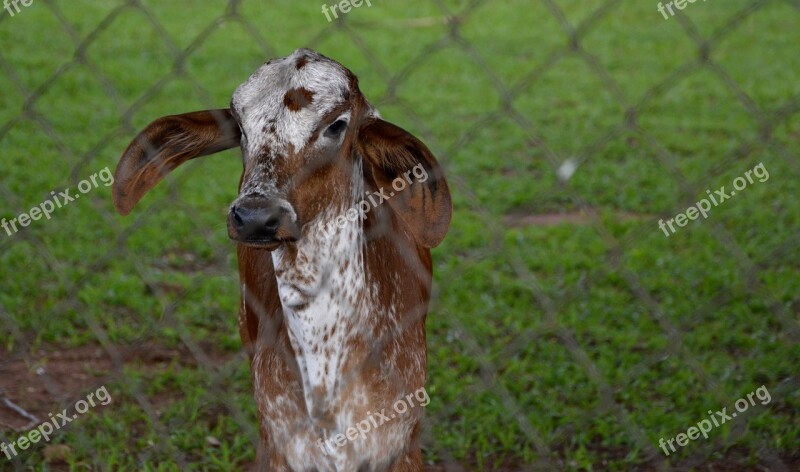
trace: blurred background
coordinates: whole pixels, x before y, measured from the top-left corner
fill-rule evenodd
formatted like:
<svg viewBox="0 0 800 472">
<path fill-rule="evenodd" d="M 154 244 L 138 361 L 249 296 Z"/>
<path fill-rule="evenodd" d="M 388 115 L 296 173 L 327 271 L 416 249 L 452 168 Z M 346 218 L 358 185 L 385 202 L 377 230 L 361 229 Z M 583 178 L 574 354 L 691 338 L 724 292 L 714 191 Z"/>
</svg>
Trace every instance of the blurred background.
<svg viewBox="0 0 800 472">
<path fill-rule="evenodd" d="M 445 167 L 456 207 L 449 236 L 434 252 L 435 290 L 428 319 L 429 377 L 423 448 L 429 470 L 800 470 L 800 324 L 800 203 L 797 198 L 800 173 L 800 2 L 793 0 L 732 0 L 689 3 L 677 16 L 665 18 L 654 0 L 374 0 L 329 23 L 319 1 L 263 0 L 36 0 L 0 17 L 0 218 L 12 219 L 64 191 L 108 167 L 111 171 L 132 137 L 158 116 L 227 106 L 233 90 L 265 61 L 307 46 L 341 62 L 359 76 L 362 90 L 385 118 L 421 137 Z M 103 181 L 73 202 L 15 232 L 0 231 L 0 442 L 10 443 L 34 425 L 105 385 L 114 401 L 95 408 L 11 460 L 0 454 L 0 470 L 246 470 L 252 466 L 258 434 L 248 361 L 241 349 L 236 318 L 239 296 L 235 247 L 227 238 L 225 219 L 242 169 L 238 149 L 183 165 L 146 197 L 129 218 L 117 216 Z M 658 443 L 686 430 L 764 385 L 772 397 L 666 457 Z M 769 175 L 667 237 L 658 225 L 738 178 L 762 162 Z"/>
</svg>

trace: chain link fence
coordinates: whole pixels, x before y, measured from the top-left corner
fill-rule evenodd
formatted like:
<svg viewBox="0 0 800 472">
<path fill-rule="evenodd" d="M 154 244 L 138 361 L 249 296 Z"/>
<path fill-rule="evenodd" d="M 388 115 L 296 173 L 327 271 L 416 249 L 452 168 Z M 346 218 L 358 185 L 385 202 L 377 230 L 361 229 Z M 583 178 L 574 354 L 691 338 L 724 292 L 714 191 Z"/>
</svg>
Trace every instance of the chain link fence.
<svg viewBox="0 0 800 472">
<path fill-rule="evenodd" d="M 694 312 L 675 316 L 647 277 L 626 262 L 654 234 L 661 234 L 656 221 L 681 211 L 733 169 L 746 171 L 745 161 L 757 152 L 769 152 L 794 179 L 800 173 L 795 136 L 800 94 L 786 94 L 766 108 L 713 55 L 718 44 L 735 36 L 753 34 L 747 23 L 766 9 L 781 8 L 798 26 L 800 3 L 791 0 L 738 2 L 711 31 L 694 19 L 700 3 L 666 19 L 686 61 L 671 60 L 662 79 L 633 94 L 607 59 L 593 53 L 594 33 L 631 5 L 631 1 L 575 2 L 544 0 L 533 2 L 560 31 L 559 45 L 537 51 L 537 60 L 518 61 L 514 81 L 498 69 L 489 44 L 476 44 L 464 28 L 507 2 L 430 0 L 424 6 L 429 15 L 373 20 L 355 10 L 328 23 L 314 2 L 207 2 L 223 13 L 208 21 L 198 4 L 184 3 L 187 24 L 205 23 L 189 40 L 180 26 L 165 21 L 149 1 L 114 2 L 93 25 L 79 24 L 65 2 L 37 0 L 0 18 L 0 31 L 33 15 L 47 15 L 70 44 L 57 46 L 71 51 L 45 80 L 33 79 L 10 42 L 0 49 L 0 69 L 7 108 L 0 126 L 3 159 L 20 147 L 20 133 L 33 141 L 44 139 L 62 157 L 56 168 L 68 168 L 57 188 L 74 188 L 107 165 L 112 168 L 126 143 L 152 118 L 152 103 L 174 92 L 177 83 L 196 99 L 174 113 L 224 106 L 210 81 L 194 74 L 193 56 L 213 65 L 219 35 L 235 27 L 238 35 L 229 48 L 240 48 L 242 36 L 264 59 L 288 55 L 249 13 L 254 9 L 275 9 L 277 15 L 317 15 L 308 26 L 311 38 L 295 45 L 320 50 L 336 59 L 337 41 L 347 41 L 347 55 L 361 55 L 362 87 L 380 80 L 382 93 L 370 98 L 389 120 L 404 124 L 431 147 L 446 170 L 459 212 L 481 221 L 480 243 L 472 244 L 467 236 L 433 254 L 438 270 L 455 275 L 443 267 L 458 258 L 457 272 L 493 278 L 483 262 L 508 252 L 509 233 L 530 226 L 550 227 L 547 216 L 591 230 L 603 244 L 597 267 L 574 279 L 561 273 L 558 291 L 523 257 L 512 257 L 503 272 L 533 302 L 528 309 L 538 322 L 505 336 L 501 347 L 457 312 L 461 307 L 443 294 L 454 291 L 461 281 L 437 276 L 429 323 L 429 346 L 453 345 L 475 380 L 460 402 L 442 404 L 426 417 L 422 441 L 431 470 L 537 470 L 629 468 L 638 470 L 715 469 L 713 464 L 743 470 L 793 470 L 797 465 L 796 433 L 783 440 L 765 433 L 756 439 L 757 463 L 721 453 L 746 433 L 747 419 L 678 458 L 663 455 L 650 425 L 645 425 L 619 389 L 667 357 L 699 381 L 708 408 L 732 404 L 735 399 L 715 375 L 718 365 L 683 342 L 694 320 L 705 320 L 722 307 L 756 296 L 765 309 L 775 343 L 798 360 L 797 306 L 760 277 L 776 261 L 796 261 L 797 228 L 787 228 L 785 241 L 755 255 L 736 229 L 711 218 L 702 223 L 712 230 L 726 259 L 735 260 L 737 285 L 704 298 Z M 37 445 L 36 454 L 0 458 L 1 470 L 117 470 L 124 460 L 103 450 L 105 430 L 111 442 L 125 429 L 133 431 L 121 451 L 136 458 L 140 470 L 242 470 L 252 466 L 259 435 L 246 356 L 237 349 L 235 252 L 225 239 L 223 225 L 206 226 L 208 206 L 219 206 L 185 185 L 209 178 L 193 164 L 164 182 L 158 195 L 124 222 L 113 212 L 108 191 L 75 192 L 85 199 L 53 213 L 52 220 L 0 238 L 5 297 L 0 299 L 0 327 L 5 343 L 0 362 L 0 441 L 7 443 L 103 385 L 109 385 L 115 410 L 90 423 L 91 411 L 54 436 L 70 433 L 69 440 Z M 697 175 L 642 117 L 672 94 L 686 93 L 686 79 L 697 72 L 711 78 L 741 107 L 751 124 L 746 135 L 729 139 L 736 142 Z M 629 214 L 633 230 L 620 231 L 585 190 L 571 184 L 571 176 L 608 157 L 607 149 L 632 136 L 647 149 L 678 197 L 669 214 Z M 574 326 L 562 320 L 565 312 L 611 278 L 638 311 L 658 328 L 664 345 L 609 380 L 605 360 Z M 465 149 L 496 153 L 482 132 L 497 122 L 509 123 L 523 139 L 514 145 L 538 165 L 527 178 L 548 172 L 548 184 L 535 194 L 538 202 L 551 202 L 549 215 L 496 214 L 473 172 L 459 173 Z M 513 383 L 509 367 L 537 342 L 554 342 L 594 387 L 598 398 L 585 410 L 586 423 L 564 425 L 555 419 L 547 431 L 531 417 L 548 413 L 532 411 L 531 393 Z M 542 116 L 524 101 L 547 84 L 552 72 L 566 61 L 578 62 L 612 110 L 604 127 L 568 156 L 543 129 Z M 484 113 L 451 117 L 461 122 L 456 135 L 444 139 L 429 117 L 451 113 L 444 98 L 438 111 L 420 110 L 406 95 L 426 73 L 441 80 L 418 86 L 440 86 L 449 98 L 447 70 L 438 71 L 440 55 L 456 51 L 492 92 L 491 105 Z M 145 55 L 133 33 L 117 64 L 98 63 L 91 51 L 134 15 L 161 39 L 160 74 L 147 78 L 152 86 L 134 99 L 116 74 L 127 56 Z M 507 426 L 519 448 L 509 449 L 500 441 L 479 452 L 442 439 L 441 429 L 482 428 L 459 421 L 463 406 L 487 394 L 515 424 Z M 76 123 L 53 122 L 52 93 L 65 94 L 61 79 L 80 70 L 118 125 L 79 123 L 85 113 L 76 112 Z M 189 227 L 200 255 L 185 252 L 165 253 L 139 236 L 149 226 L 162 224 L 167 211 Z M 90 287 L 119 270 L 122 258 L 135 270 L 97 296 L 110 307 L 118 297 L 151 298 L 162 313 L 135 312 L 136 302 L 125 305 L 119 318 L 98 314 Z M 22 182 L 17 171 L 0 178 L 1 215 L 8 220 L 27 211 L 33 203 L 18 190 L 27 185 L 51 199 L 52 180 Z M 586 464 L 570 450 L 591 418 L 606 417 L 628 435 L 623 439 L 597 438 Z M 418 48 L 401 59 L 382 56 L 373 35 L 414 35 L 421 30 Z M 152 395 L 146 373 L 166 364 L 194 372 L 185 378 L 173 372 L 173 395 Z M 176 431 L 190 429 L 199 415 L 225 432 L 238 431 L 235 439 L 210 430 L 201 444 L 175 440 Z M 797 369 L 769 388 L 774 400 L 797 396 Z M 64 238 L 86 238 L 94 253 L 68 254 L 52 241 Z M 175 413 L 164 414 L 189 381 L 203 391 Z M 79 210 L 107 228 L 91 233 L 69 223 Z M 444 390 L 440 362 L 439 353 L 432 355 L 430 383 Z M 770 420 L 798 423 L 794 402 L 786 400 L 782 412 Z M 202 334 L 228 330 L 226 346 L 212 345 Z M 497 23 L 497 37 L 524 40 L 524 34 Z M 74 327 L 48 331 L 48 320 L 70 319 Z M 233 288 L 223 301 L 203 294 Z M 31 154 L 30 164 L 48 169 L 49 163 Z M 121 335 L 122 327 L 139 317 L 141 324 Z M 460 100 L 477 103 L 488 98 L 463 95 Z M 231 201 L 233 182 L 220 182 Z M 507 302 L 495 300 L 494 309 L 502 313 Z M 220 461 L 206 463 L 210 450 Z M 190 274 L 172 281 L 175 271 Z M 662 22 L 653 2 L 651 15 Z M 667 254 L 680 258 L 680 247 Z"/>
</svg>

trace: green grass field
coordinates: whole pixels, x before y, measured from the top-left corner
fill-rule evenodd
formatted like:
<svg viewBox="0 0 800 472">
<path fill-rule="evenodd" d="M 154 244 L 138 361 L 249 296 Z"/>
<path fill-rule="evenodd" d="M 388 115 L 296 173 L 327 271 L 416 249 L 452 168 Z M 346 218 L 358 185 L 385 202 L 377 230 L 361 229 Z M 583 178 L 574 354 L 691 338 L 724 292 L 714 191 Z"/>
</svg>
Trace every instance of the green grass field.
<svg viewBox="0 0 800 472">
<path fill-rule="evenodd" d="M 234 88 L 266 60 L 309 46 L 345 64 L 360 77 L 361 88 L 384 117 L 422 137 L 446 168 L 456 209 L 448 238 L 435 252 L 435 291 L 428 319 L 429 381 L 423 446 L 431 470 L 793 470 L 800 468 L 800 143 L 800 6 L 794 1 L 727 0 L 691 3 L 679 18 L 664 19 L 653 1 L 524 0 L 472 1 L 375 0 L 329 25 L 316 1 L 209 1 L 36 0 L 15 15 L 0 15 L 0 218 L 11 219 L 116 162 L 128 143 L 145 124 L 163 115 L 227 106 Z M 5 398 L 42 420 L 105 384 L 114 402 L 90 411 L 11 461 L 0 453 L 0 470 L 243 470 L 253 465 L 257 426 L 248 362 L 241 350 L 236 317 L 239 300 L 236 252 L 226 233 L 225 214 L 235 195 L 242 164 L 237 150 L 183 165 L 146 197 L 129 218 L 116 215 L 105 185 L 10 236 L 0 229 L 0 443 L 15 441 L 27 421 L 1 401 Z M 769 174 L 667 238 L 658 225 L 737 178 L 761 162 Z M 764 385 L 771 397 L 666 457 L 658 445 L 726 407 Z"/>
</svg>

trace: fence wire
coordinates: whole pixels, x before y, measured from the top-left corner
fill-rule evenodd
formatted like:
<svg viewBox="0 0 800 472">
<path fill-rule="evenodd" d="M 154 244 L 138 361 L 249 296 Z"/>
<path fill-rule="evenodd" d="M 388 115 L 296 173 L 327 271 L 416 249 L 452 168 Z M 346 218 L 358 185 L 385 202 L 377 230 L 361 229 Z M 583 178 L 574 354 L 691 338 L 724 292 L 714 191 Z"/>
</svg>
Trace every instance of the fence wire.
<svg viewBox="0 0 800 472">
<path fill-rule="evenodd" d="M 709 35 L 701 33 L 691 14 L 682 13 L 669 20 L 683 32 L 693 54 L 635 100 L 592 51 L 590 36 L 599 24 L 626 7 L 627 1 L 594 2 L 593 12 L 580 22 L 572 21 L 560 1 L 540 0 L 564 33 L 562 45 L 546 52 L 541 62 L 520 65 L 527 72 L 511 84 L 496 72 L 483 53 L 463 32 L 464 25 L 494 1 L 476 0 L 460 3 L 431 0 L 440 15 L 407 21 L 447 25 L 442 36 L 430 41 L 400 68 L 391 67 L 364 37 L 364 32 L 385 29 L 388 34 L 407 34 L 405 29 L 385 28 L 391 20 L 371 22 L 351 13 L 325 25 L 304 46 L 315 50 L 342 33 L 385 84 L 385 92 L 375 104 L 404 113 L 389 119 L 413 124 L 414 130 L 432 149 L 447 170 L 462 150 L 474 145 L 481 129 L 497 121 L 511 121 L 527 138 L 520 146 L 534 149 L 555 176 L 564 172 L 566 160 L 577 168 L 600 158 L 600 151 L 633 132 L 656 151 L 655 158 L 687 202 L 704 191 L 679 165 L 677 156 L 638 119 L 644 110 L 680 86 L 689 74 L 701 70 L 717 79 L 753 120 L 755 130 L 713 166 L 703 182 L 713 182 L 756 149 L 768 149 L 799 174 L 798 156 L 774 135 L 800 112 L 800 95 L 787 96 L 780 106 L 764 110 L 712 56 L 715 45 L 740 31 L 748 19 L 769 5 L 781 3 L 800 13 L 800 2 L 760 0 L 750 2 Z M 32 266 L 47 268 L 59 297 L 35 303 L 53 320 L 76 315 L 92 338 L 90 349 L 48 351 L 34 328 L 23 323 L 27 314 L 14 312 L 0 301 L 0 324 L 6 343 L 0 361 L 0 373 L 49 397 L 46 407 L 71 405 L 86 392 L 106 382 L 127 384 L 124 389 L 142 413 L 138 423 L 114 427 L 151 428 L 163 439 L 127 452 L 136 456 L 141 470 L 158 470 L 165 457 L 180 470 L 217 469 L 198 465 L 199 453 L 177 446 L 172 434 L 193 424 L 194 412 L 164 420 L 162 405 L 146 392 L 147 381 L 130 371 L 150 362 L 177 362 L 201 372 L 202 389 L 222 407 L 208 414 L 231 419 L 253 452 L 258 444 L 258 425 L 253 409 L 230 395 L 230 385 L 247 362 L 246 354 L 220 355 L 178 313 L 187 298 L 205 290 L 200 277 L 185 287 L 165 284 L 161 272 L 172 267 L 155 253 L 141 254 L 130 277 L 140 280 L 147 290 L 140 297 L 156 297 L 165 308 L 156 320 L 143 321 L 154 334 L 168 330 L 178 341 L 169 348 L 153 346 L 145 335 L 140 344 L 120 345 L 80 294 L 95 274 L 111 273 L 121 254 L 129 253 L 138 230 L 152 224 L 158 208 L 168 207 L 186 221 L 203 221 L 197 205 L 187 202 L 175 191 L 200 168 L 191 166 L 168 183 L 168 193 L 148 210 L 134 211 L 132 225 L 123 228 L 108 199 L 91 197 L 95 212 L 113 230 L 112 241 L 87 255 L 79 277 L 66 268 L 74 262 L 51 250 L 50 235 L 27 230 L 0 240 L 0 255 L 23 244 Z M 243 10 L 242 0 L 229 0 L 224 11 L 185 46 L 173 40 L 173 25 L 164 23 L 147 1 L 131 0 L 117 5 L 87 35 L 65 14 L 63 2 L 36 0 L 34 7 L 49 10 L 69 38 L 72 57 L 62 62 L 51 76 L 33 87 L 9 56 L 10 45 L 0 49 L 0 69 L 14 89 L 2 91 L 24 99 L 0 128 L 0 142 L 13 143 L 12 131 L 28 122 L 36 123 L 35 133 L 52 142 L 72 170 L 64 178 L 64 187 L 75 185 L 93 171 L 111 163 L 107 156 L 122 154 L 118 142 L 133 138 L 140 130 L 134 120 L 176 81 L 188 85 L 208 109 L 224 106 L 187 68 L 187 62 L 227 25 L 240 26 L 267 59 L 286 55 Z M 586 417 L 609 416 L 627 431 L 630 450 L 607 452 L 618 459 L 636 450 L 640 461 L 630 467 L 641 470 L 685 470 L 712 462 L 723 442 L 719 437 L 696 447 L 695 452 L 677 461 L 663 456 L 647 427 L 638 423 L 629 406 L 616 395 L 616 382 L 605 379 L 590 346 L 582 345 L 579 334 L 560 320 L 567 305 L 586 298 L 594 286 L 613 274 L 669 340 L 663 351 L 629 369 L 632 378 L 665 357 L 673 357 L 701 380 L 710 405 L 729 405 L 733 399 L 682 340 L 687 328 L 676 322 L 640 276 L 620 261 L 655 229 L 653 224 L 620 236 L 582 193 L 565 181 L 544 192 L 566 196 L 603 241 L 608 256 L 597 271 L 585 276 L 562 297 L 555 297 L 538 275 L 518 257 L 510 269 L 536 304 L 530 308 L 541 316 L 541 328 L 517 333 L 500 355 L 490 353 L 487 340 L 435 300 L 459 281 L 437 279 L 431 316 L 448 318 L 450 336 L 473 362 L 480 382 L 471 394 L 493 391 L 535 454 L 526 458 L 518 451 L 498 451 L 497 458 L 457 458 L 441 446 L 431 470 L 553 470 L 582 468 L 564 460 L 563 446 L 551 443 L 551 434 L 532 423 L 519 395 L 498 378 L 509 360 L 525 355 L 528 345 L 547 338 L 560 344 L 598 389 L 599 401 Z M 566 58 L 582 62 L 622 112 L 617 123 L 573 155 L 566 156 L 556 150 L 517 100 L 531 93 Z M 497 108 L 464 125 L 462 133 L 447 146 L 440 142 L 434 129 L 399 92 L 420 71 L 437 69 L 431 57 L 456 47 L 481 72 L 499 98 Z M 140 14 L 162 39 L 171 67 L 164 75 L 152 78 L 152 86 L 132 103 L 87 51 L 113 32 L 116 22 Z M 36 106 L 64 77 L 78 69 L 88 72 L 119 115 L 117 128 L 86 131 L 87 149 L 79 149 L 62 137 L 48 112 Z M 788 257 L 797 247 L 797 234 L 757 262 L 722 223 L 706 220 L 737 265 L 749 293 L 758 295 L 779 324 L 782 342 L 792 346 L 800 339 L 796 313 L 758 278 L 764 261 Z M 448 169 L 448 182 L 463 207 L 483 218 L 486 247 L 464 250 L 462 271 L 482 271 L 481 262 L 505 250 L 503 242 L 508 225 L 483 204 L 473 182 Z M 0 440 L 8 443 L 45 417 L 29 412 L 24 391 L 0 390 L 4 419 L 15 417 L 16 421 L 0 422 Z M 197 273 L 237 280 L 230 266 L 235 251 L 216 237 L 221 227 L 194 227 L 210 253 Z M 761 438 L 759 470 L 791 470 L 792 465 L 767 438 Z M 27 212 L 30 203 L 19 197 L 11 181 L 0 179 L 4 216 Z M 686 319 L 702 319 L 717 308 L 739 300 L 742 294 L 733 289 L 715 295 Z M 102 379 L 65 379 L 79 374 L 59 371 L 60 363 L 76 362 L 103 372 Z M 72 427 L 73 444 L 93 445 L 99 431 Z M 92 459 L 77 466 L 89 470 L 115 470 L 104 463 L 104 451 L 96 450 Z M 437 441 L 429 414 L 424 423 L 423 446 L 429 451 Z M 8 462 L 0 454 L 0 470 L 24 470 L 32 464 L 20 458 Z M 774 398 L 798 389 L 797 375 L 772 390 Z M 225 471 L 244 468 L 256 458 L 232 458 Z M 458 416 L 459 405 L 444 405 L 436 420 Z M 226 306 L 231 334 L 236 330 L 236 306 Z M 205 447 L 218 449 L 220 440 L 209 433 Z M 0 19 L 0 28 L 17 19 L 5 14 Z M 193 255 L 181 255 L 185 264 L 194 264 Z M 744 434 L 743 425 L 732 430 L 733 437 Z M 131 38 L 130 54 L 136 53 L 136 38 Z M 556 435 L 565 436 L 579 432 L 562 429 Z M 48 449 L 48 454 L 58 457 L 58 449 Z M 58 470 L 59 460 L 49 461 Z"/>
</svg>

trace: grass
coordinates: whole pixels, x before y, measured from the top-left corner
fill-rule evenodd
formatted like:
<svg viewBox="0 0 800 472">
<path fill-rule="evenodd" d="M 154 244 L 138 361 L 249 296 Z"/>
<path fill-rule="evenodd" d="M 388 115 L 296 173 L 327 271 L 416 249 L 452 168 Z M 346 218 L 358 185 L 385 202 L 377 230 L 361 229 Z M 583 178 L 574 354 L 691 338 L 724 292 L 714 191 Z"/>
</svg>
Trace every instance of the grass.
<svg viewBox="0 0 800 472">
<path fill-rule="evenodd" d="M 386 118 L 421 136 L 447 168 L 456 210 L 448 239 L 434 252 L 436 293 L 428 320 L 429 394 L 424 439 L 426 461 L 437 464 L 459 463 L 471 470 L 565 469 L 570 470 L 620 470 L 664 468 L 749 470 L 757 465 L 799 464 L 798 315 L 800 311 L 799 186 L 800 11 L 791 2 L 769 1 L 740 18 L 750 1 L 696 3 L 680 17 L 665 21 L 652 2 L 614 2 L 600 11 L 596 2 L 557 0 L 558 15 L 546 2 L 507 1 L 379 2 L 350 12 L 345 23 L 329 25 L 317 6 L 293 1 L 243 1 L 233 16 L 223 1 L 191 2 L 56 0 L 36 2 L 13 17 L 0 16 L 0 156 L 0 218 L 10 219 L 116 161 L 134 133 L 158 116 L 227 105 L 233 89 L 265 60 L 309 45 L 349 66 L 360 78 L 362 88 Z M 90 378 L 107 382 L 114 403 L 81 417 L 51 441 L 71 447 L 67 466 L 47 463 L 44 443 L 27 450 L 13 464 L 0 455 L 1 470 L 238 470 L 253 462 L 257 423 L 247 362 L 241 354 L 235 315 L 239 301 L 235 251 L 227 239 L 224 218 L 242 168 L 235 151 L 184 165 L 147 196 L 130 218 L 115 215 L 105 186 L 10 237 L 0 232 L 0 373 L 21 362 L 30 371 L 46 352 L 144 345 L 170 353 L 154 360 L 123 356 L 123 365 L 103 364 Z M 764 384 L 773 398 L 665 458 L 658 446 L 659 438 L 670 438 Z M 762 161 L 770 175 L 667 238 L 656 225 L 733 180 Z M 27 382 L 5 382 L 5 395 L 43 416 L 84 396 L 86 385 L 45 401 L 26 394 Z M 527 216 L 579 212 L 589 216 L 546 225 L 529 224 Z M 58 382 L 87 368 L 78 363 L 47 371 Z M 555 171 L 569 158 L 578 165 L 573 177 L 562 182 Z M 709 42 L 707 63 L 691 34 Z M 455 30 L 442 19 L 449 14 L 461 15 Z M 0 437 L 7 442 L 19 435 L 6 429 Z"/>
</svg>

